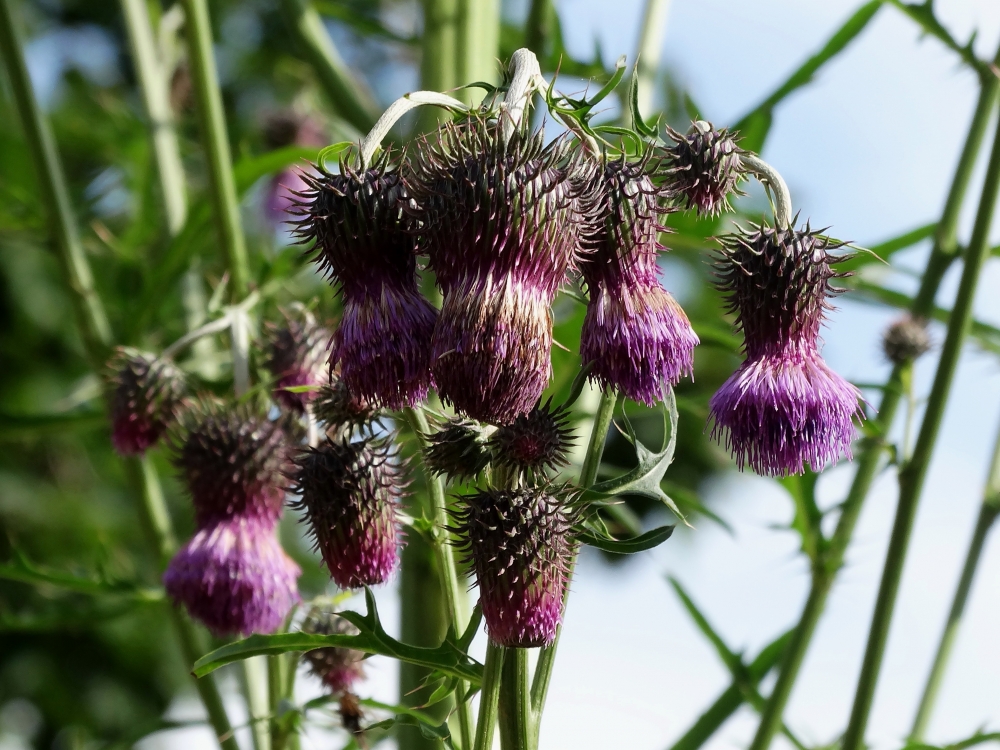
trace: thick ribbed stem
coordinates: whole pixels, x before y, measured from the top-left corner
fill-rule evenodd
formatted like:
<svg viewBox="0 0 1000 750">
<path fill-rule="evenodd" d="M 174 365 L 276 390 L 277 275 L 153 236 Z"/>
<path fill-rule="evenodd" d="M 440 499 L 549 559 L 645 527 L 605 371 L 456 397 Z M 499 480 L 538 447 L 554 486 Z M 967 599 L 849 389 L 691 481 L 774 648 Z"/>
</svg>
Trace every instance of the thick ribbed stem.
<svg viewBox="0 0 1000 750">
<path fill-rule="evenodd" d="M 230 276 L 230 288 L 234 299 L 241 300 L 247 295 L 249 274 L 245 240 L 240 219 L 239 206 L 233 173 L 230 147 L 213 51 L 211 25 L 206 0 L 182 0 L 185 13 L 190 65 L 207 164 L 211 195 L 219 238 L 223 248 Z"/>
<path fill-rule="evenodd" d="M 912 457 L 899 472 L 899 496 L 896 514 L 850 721 L 843 742 L 843 750 L 858 750 L 862 746 L 883 657 L 916 512 L 963 345 L 971 324 L 973 303 L 981 271 L 990 250 L 988 241 L 1000 188 L 1000 126 L 998 126 L 970 242 L 964 257 L 964 267 L 934 381 L 926 403 L 925 412 Z"/>
<path fill-rule="evenodd" d="M 376 120 L 377 106 L 369 91 L 358 83 L 331 40 L 320 16 L 308 0 L 281 0 L 281 7 L 290 28 L 296 37 L 301 51 L 311 64 L 335 110 L 348 122 L 361 133 L 370 129 Z"/>
<path fill-rule="evenodd" d="M 529 683 L 528 650 L 521 648 L 509 648 L 504 650 L 498 714 L 502 750 L 534 750 L 537 746 L 537 721 L 531 705 Z"/>
<path fill-rule="evenodd" d="M 780 670 L 777 682 L 762 712 L 761 721 L 750 750 L 766 750 L 781 725 L 783 714 L 834 580 L 840 568 L 863 505 L 879 468 L 885 446 L 884 440 L 870 441 L 857 460 L 855 477 L 841 511 L 837 526 L 821 558 L 814 567 L 811 589 Z M 962 206 L 991 113 L 996 102 L 998 86 L 995 79 L 985 79 L 949 191 L 931 254 L 925 267 L 919 290 L 910 311 L 915 317 L 925 317 L 932 309 L 943 276 L 956 255 L 958 223 Z M 895 366 L 888 380 L 874 421 L 877 434 L 886 435 L 892 427 L 902 395 L 908 364 Z"/>
<path fill-rule="evenodd" d="M 498 716 L 498 704 L 501 686 L 501 673 L 505 655 L 503 647 L 495 645 L 492 641 L 488 641 L 481 689 L 480 706 L 473 750 L 492 750 L 495 728 Z"/>
<path fill-rule="evenodd" d="M 457 81 L 462 85 L 478 82 L 496 83 L 498 79 L 497 62 L 499 56 L 500 0 L 460 0 L 459 9 L 459 46 L 457 60 Z M 484 91 L 476 89 L 467 89 L 458 94 L 467 104 L 477 104 L 483 99 Z"/>
<path fill-rule="evenodd" d="M 421 86 L 423 90 L 442 92 L 448 91 L 465 82 L 457 79 L 459 44 L 459 13 L 458 0 L 422 0 L 424 23 L 421 50 L 422 59 L 420 68 Z M 440 115 L 431 108 L 421 112 L 418 129 L 425 132 L 430 131 L 437 127 Z"/>
</svg>

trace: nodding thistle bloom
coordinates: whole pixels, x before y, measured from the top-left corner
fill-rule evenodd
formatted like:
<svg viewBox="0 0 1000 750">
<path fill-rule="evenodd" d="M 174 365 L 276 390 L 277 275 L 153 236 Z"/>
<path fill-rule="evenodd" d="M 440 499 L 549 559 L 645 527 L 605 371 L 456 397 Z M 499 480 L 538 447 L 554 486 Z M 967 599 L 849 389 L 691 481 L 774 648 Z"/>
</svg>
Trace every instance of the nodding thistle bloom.
<svg viewBox="0 0 1000 750">
<path fill-rule="evenodd" d="M 284 473 L 288 466 L 283 426 L 245 408 L 227 408 L 215 403 L 203 402 L 186 414 L 181 434 L 173 439 L 176 464 L 192 495 L 198 532 L 172 559 L 163 578 L 168 595 L 218 634 L 273 633 L 299 599 L 296 583 L 301 570 L 283 551 L 274 533 L 281 511 L 285 484 Z"/>
<path fill-rule="evenodd" d="M 423 457 L 426 468 L 435 475 L 444 475 L 454 480 L 463 481 L 475 479 L 490 463 L 491 455 L 488 445 L 488 438 L 482 428 L 471 420 L 457 418 L 448 421 L 441 429 L 426 436 L 427 444 L 423 451 Z"/>
<path fill-rule="evenodd" d="M 931 343 L 926 321 L 906 314 L 892 323 L 883 336 L 883 350 L 886 357 L 891 363 L 898 365 L 905 364 L 916 360 L 930 349 Z"/>
<path fill-rule="evenodd" d="M 392 442 L 384 439 L 366 438 L 352 443 L 327 438 L 319 447 L 306 449 L 296 460 L 297 468 L 292 477 L 295 483 L 293 490 L 301 496 L 294 507 L 303 511 L 311 534 L 333 581 L 343 589 L 351 589 L 386 582 L 398 563 L 399 533 L 396 511 L 406 487 L 403 475 L 405 469 Z"/>
<path fill-rule="evenodd" d="M 332 693 L 339 693 L 350 690 L 356 682 L 364 678 L 365 674 L 363 663 L 365 654 L 354 649 L 339 647 L 323 647 L 303 653 L 311 672 L 320 679 Z M 356 635 L 360 632 L 354 625 L 340 616 L 313 608 L 303 622 L 302 629 L 304 633 L 327 635 Z"/>
<path fill-rule="evenodd" d="M 683 310 L 659 282 L 658 253 L 664 248 L 657 239 L 660 232 L 659 216 L 667 211 L 659 203 L 666 193 L 651 180 L 650 162 L 628 162 L 624 160 L 607 162 L 604 169 L 601 206 L 601 222 L 592 238 L 594 251 L 583 260 L 581 267 L 590 298 L 581 334 L 580 354 L 583 361 L 593 365 L 589 376 L 605 388 L 617 388 L 629 398 L 651 406 L 663 397 L 665 390 L 693 371 L 693 350 L 699 342 Z"/>
<path fill-rule="evenodd" d="M 370 432 L 373 423 L 379 419 L 379 410 L 352 394 L 343 380 L 335 376 L 329 384 L 321 387 L 312 405 L 313 413 L 316 419 L 324 423 L 328 433 L 335 434 L 345 430 L 349 433 L 357 429 L 366 429 Z"/>
<path fill-rule="evenodd" d="M 173 439 L 175 450 L 174 462 L 186 483 L 191 494 L 199 527 L 237 515 L 262 517 L 273 522 L 280 516 L 287 482 L 284 475 L 290 465 L 284 421 L 272 421 L 247 407 L 230 408 L 215 402 L 204 401 L 186 414 L 181 435 Z"/>
<path fill-rule="evenodd" d="M 552 409 L 551 399 L 543 405 L 538 405 L 529 413 L 518 418 L 509 425 L 498 428 L 490 440 L 494 466 L 518 471 L 532 478 L 543 475 L 550 471 L 555 471 L 568 464 L 568 455 L 573 443 L 568 411 L 562 408 Z"/>
<path fill-rule="evenodd" d="M 745 177 L 740 158 L 742 151 L 738 146 L 736 136 L 725 129 L 714 129 L 711 124 L 700 120 L 694 122 L 686 134 L 682 134 L 668 127 L 667 131 L 677 144 L 664 150 L 668 162 L 672 189 L 687 209 L 696 209 L 700 215 L 714 216 L 730 208 L 728 196 L 737 189 L 739 182 Z"/>
<path fill-rule="evenodd" d="M 457 538 L 473 569 L 480 592 L 480 602 L 490 638 L 499 645 L 524 648 L 552 644 L 562 617 L 564 595 L 570 575 L 570 562 L 576 548 L 571 529 L 577 517 L 574 508 L 558 491 L 542 488 L 515 490 L 486 490 L 465 498 L 462 506 L 454 511 Z"/>
<path fill-rule="evenodd" d="M 430 343 L 437 312 L 420 294 L 417 286 L 415 241 L 403 209 L 409 201 L 401 178 L 387 157 L 359 174 L 342 161 L 340 174 L 304 175 L 310 189 L 302 193 L 297 209 L 297 233 L 303 243 L 314 239 L 318 253 L 315 260 L 341 292 L 344 312 L 333 338 L 330 362 L 333 368 L 339 365 L 341 377 L 352 394 L 378 407 L 397 409 L 415 404 L 426 397 L 430 383 Z"/>
<path fill-rule="evenodd" d="M 443 126 L 434 145 L 425 139 L 410 160 L 407 186 L 414 200 L 408 209 L 415 219 L 421 249 L 426 252 L 445 297 L 431 344 L 432 369 L 440 398 L 473 419 L 498 424 L 508 423 L 534 406 L 550 378 L 552 333 L 551 302 L 580 249 L 581 229 L 587 219 L 588 204 L 582 198 L 593 177 L 589 160 L 570 155 L 567 141 L 559 140 L 545 147 L 542 134 L 516 134 L 505 143 L 496 126 L 475 117 L 460 124 Z"/>
<path fill-rule="evenodd" d="M 722 239 L 722 253 L 717 267 L 720 290 L 726 295 L 730 311 L 737 313 L 736 326 L 744 332 L 746 360 L 710 400 L 713 437 L 724 439 L 741 469 L 747 464 L 760 474 L 781 475 L 803 472 L 807 463 L 816 471 L 844 455 L 850 458 L 855 418 L 861 419 L 860 392 L 828 367 L 817 350 L 819 333 L 831 296 L 839 291 L 831 286 L 831 279 L 842 275 L 831 269 L 832 251 L 842 246 L 810 230 L 807 224 L 805 229 L 761 227 Z"/>
<path fill-rule="evenodd" d="M 129 348 L 122 347 L 117 349 L 109 365 L 114 392 L 111 402 L 112 442 L 115 449 L 120 455 L 140 455 L 157 442 L 171 422 L 176 418 L 185 389 L 183 373 L 169 361 Z"/>
<path fill-rule="evenodd" d="M 316 323 L 312 315 L 307 312 L 299 317 L 284 313 L 284 325 L 269 324 L 266 369 L 275 377 L 274 398 L 285 408 L 301 413 L 305 411 L 306 406 L 316 395 L 316 391 L 292 392 L 288 388 L 304 386 L 319 386 L 326 378 L 326 368 L 327 350 L 330 337 L 329 331 Z"/>
<path fill-rule="evenodd" d="M 275 535 L 273 521 L 255 516 L 237 515 L 205 526 L 175 555 L 164 575 L 164 584 L 170 599 L 184 604 L 190 614 L 218 635 L 248 635 L 252 633 L 271 633 L 279 628 L 294 604 L 298 602 L 297 580 L 301 573 L 300 568 L 283 550 Z"/>
</svg>

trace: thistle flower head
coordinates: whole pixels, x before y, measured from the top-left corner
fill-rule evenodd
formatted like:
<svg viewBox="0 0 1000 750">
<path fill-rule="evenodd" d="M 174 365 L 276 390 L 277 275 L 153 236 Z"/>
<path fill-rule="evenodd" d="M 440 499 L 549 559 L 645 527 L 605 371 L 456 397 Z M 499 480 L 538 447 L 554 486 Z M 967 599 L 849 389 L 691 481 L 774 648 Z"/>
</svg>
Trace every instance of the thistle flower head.
<svg viewBox="0 0 1000 750">
<path fill-rule="evenodd" d="M 480 602 L 490 638 L 497 644 L 509 647 L 534 647 L 549 644 L 554 640 L 562 615 L 564 593 L 569 580 L 570 562 L 575 546 L 571 533 L 575 517 L 573 506 L 565 499 L 545 489 L 533 488 L 517 490 L 486 490 L 465 498 L 462 506 L 454 512 L 458 539 L 474 572 L 480 591 Z"/>
<path fill-rule="evenodd" d="M 474 479 L 490 464 L 491 456 L 483 429 L 474 422 L 464 419 L 458 418 L 449 421 L 441 429 L 426 436 L 427 444 L 423 451 L 423 457 L 426 468 L 436 475 L 445 475 L 454 480 L 462 481 Z"/>
<path fill-rule="evenodd" d="M 744 175 L 740 159 L 741 150 L 738 146 L 736 136 L 725 129 L 715 129 L 705 121 L 695 121 L 685 135 L 667 127 L 667 132 L 677 144 L 664 150 L 669 166 L 673 189 L 687 209 L 695 208 L 702 215 L 713 216 L 729 208 L 728 196 L 737 189 L 738 184 Z"/>
<path fill-rule="evenodd" d="M 407 187 L 414 200 L 406 208 L 413 218 L 422 251 L 426 252 L 445 297 L 430 353 L 435 381 L 441 399 L 481 422 L 506 423 L 532 408 L 550 378 L 551 321 L 549 309 L 553 296 L 582 249 L 581 239 L 589 217 L 585 195 L 592 168 L 589 160 L 569 153 L 567 141 L 559 140 L 545 147 L 541 132 L 501 139 L 497 126 L 474 116 L 461 124 L 442 127 L 435 142 L 423 140 L 410 160 Z"/>
<path fill-rule="evenodd" d="M 312 673 L 319 678 L 332 693 L 339 693 L 351 689 L 356 682 L 364 678 L 365 674 L 363 663 L 365 654 L 354 649 L 338 647 L 324 647 L 308 651 L 303 654 Z M 303 622 L 302 629 L 304 633 L 327 635 L 356 635 L 360 632 L 353 624 L 338 615 L 313 608 Z"/>
<path fill-rule="evenodd" d="M 209 401 L 202 401 L 185 414 L 178 434 L 172 436 L 175 463 L 191 494 L 199 527 L 236 515 L 266 519 L 273 522 L 281 513 L 286 483 L 284 474 L 289 465 L 287 439 L 283 421 L 272 421 L 249 407 L 232 407 Z"/>
<path fill-rule="evenodd" d="M 284 323 L 280 325 L 269 324 L 267 354 L 265 366 L 275 379 L 274 397 L 285 408 L 301 413 L 316 394 L 312 391 L 293 392 L 286 389 L 301 386 L 318 386 L 325 380 L 327 349 L 330 338 L 328 330 L 317 324 L 312 315 L 306 312 L 300 315 L 284 313 Z"/>
<path fill-rule="evenodd" d="M 316 241 L 316 261 L 342 293 L 344 312 L 333 340 L 330 365 L 338 367 L 351 392 L 376 405 L 392 409 L 412 405 L 426 397 L 430 381 L 429 341 L 437 313 L 420 294 L 417 286 L 415 243 L 409 220 L 402 210 L 409 200 L 401 178 L 387 155 L 381 162 L 358 174 L 343 161 L 340 174 L 321 173 L 304 176 L 310 188 L 302 193 L 297 206 L 297 233 L 302 242 Z"/>
<path fill-rule="evenodd" d="M 658 188 L 650 177 L 656 166 L 647 161 L 629 162 L 624 160 L 606 163 L 602 179 L 599 221 L 590 239 L 594 250 L 580 265 L 590 298 L 581 334 L 581 358 L 592 365 L 590 377 L 603 387 L 618 389 L 631 399 L 651 405 L 662 398 L 666 389 L 693 372 L 693 350 L 699 342 L 683 310 L 659 282 L 658 253 L 664 249 L 657 237 L 666 229 L 659 224 L 659 216 L 667 211 L 660 202 L 666 195 L 664 188 Z"/>
<path fill-rule="evenodd" d="M 831 268 L 831 250 L 840 246 L 809 230 L 761 228 L 725 239 L 718 269 L 719 283 L 745 337 L 746 360 L 709 401 L 714 437 L 725 440 L 741 468 L 747 464 L 760 474 L 777 475 L 803 472 L 807 463 L 816 471 L 843 455 L 849 456 L 855 418 L 861 419 L 859 391 L 829 368 L 818 353 L 818 333 L 831 295 L 836 292 L 829 282 L 839 274 Z"/>
<path fill-rule="evenodd" d="M 406 486 L 403 476 L 404 468 L 392 443 L 386 439 L 367 438 L 351 443 L 327 438 L 318 448 L 310 448 L 300 454 L 296 460 L 293 491 L 301 495 L 294 507 L 305 512 L 305 520 L 333 580 L 340 588 L 349 589 L 386 582 L 398 562 L 399 535 L 396 511 Z"/>
<path fill-rule="evenodd" d="M 927 321 L 906 314 L 893 322 L 885 332 L 883 338 L 883 350 L 886 357 L 891 363 L 898 365 L 913 362 L 929 350 L 931 346 L 931 341 L 927 329 Z"/>
<path fill-rule="evenodd" d="M 173 601 L 184 605 L 190 614 L 219 636 L 271 633 L 278 629 L 294 604 L 298 602 L 297 580 L 302 571 L 282 549 L 275 535 L 273 521 L 255 516 L 237 516 L 210 524 L 200 529 L 172 560 L 164 575 L 164 587 Z"/>
<path fill-rule="evenodd" d="M 505 468 L 520 472 L 531 478 L 542 476 L 547 472 L 555 471 L 568 464 L 568 456 L 573 444 L 573 432 L 569 424 L 569 413 L 565 409 L 552 407 L 551 399 L 543 405 L 539 404 L 530 412 L 519 417 L 509 425 L 498 428 L 490 440 L 494 465 L 499 468 Z"/>
<path fill-rule="evenodd" d="M 157 359 L 154 355 L 141 352 L 134 349 L 121 347 L 117 349 L 109 365 L 114 392 L 111 404 L 112 442 L 115 449 L 121 455 L 140 455 L 157 442 L 170 423 L 176 418 L 185 389 L 183 373 L 170 361 Z"/>
<path fill-rule="evenodd" d="M 320 388 L 312 405 L 313 413 L 317 420 L 325 423 L 327 431 L 335 432 L 344 429 L 351 433 L 356 429 L 370 428 L 371 424 L 379 418 L 380 411 L 351 393 L 346 384 L 340 377 L 334 377 L 330 383 Z"/>
</svg>

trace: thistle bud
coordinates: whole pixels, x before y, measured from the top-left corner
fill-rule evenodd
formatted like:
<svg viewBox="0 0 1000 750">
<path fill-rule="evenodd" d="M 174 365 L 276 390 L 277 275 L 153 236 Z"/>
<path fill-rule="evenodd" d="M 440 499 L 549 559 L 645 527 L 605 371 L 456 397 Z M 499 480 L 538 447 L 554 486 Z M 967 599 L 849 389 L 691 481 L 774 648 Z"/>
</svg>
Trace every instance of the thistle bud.
<svg viewBox="0 0 1000 750">
<path fill-rule="evenodd" d="M 430 384 L 430 352 L 429 345 L 437 313 L 417 290 L 415 242 L 402 208 L 410 201 L 400 178 L 387 159 L 359 174 L 342 162 L 340 174 L 305 175 L 311 189 L 303 193 L 298 206 L 297 232 L 302 242 L 315 240 L 318 252 L 316 261 L 340 290 L 344 308 L 341 320 L 332 340 L 331 367 L 340 366 L 341 376 L 352 393 L 376 406 L 393 409 L 411 406 L 425 398 Z"/>
<path fill-rule="evenodd" d="M 297 317 L 284 313 L 284 325 L 269 325 L 266 367 L 275 379 L 274 397 L 283 407 L 300 413 L 304 412 L 306 405 L 315 398 L 316 392 L 291 392 L 288 388 L 304 386 L 319 386 L 325 379 L 327 352 L 330 335 L 326 329 L 318 324 L 309 312 Z"/>
<path fill-rule="evenodd" d="M 354 649 L 338 647 L 323 647 L 303 653 L 311 671 L 333 693 L 339 693 L 350 690 L 357 681 L 363 679 L 365 675 L 363 661 L 365 654 Z M 307 616 L 302 625 L 302 631 L 306 633 L 328 635 L 358 635 L 358 629 L 347 620 L 335 614 L 323 612 L 314 608 Z"/>
<path fill-rule="evenodd" d="M 315 418 L 324 423 L 328 432 L 336 432 L 345 428 L 349 433 L 358 428 L 370 428 L 371 424 L 379 418 L 379 411 L 361 399 L 352 394 L 342 379 L 335 377 L 330 384 L 321 387 L 312 406 Z"/>
<path fill-rule="evenodd" d="M 710 400 L 713 438 L 724 439 L 741 469 L 747 464 L 760 474 L 781 475 L 803 472 L 807 463 L 816 471 L 844 455 L 850 458 L 855 418 L 862 419 L 859 390 L 828 368 L 818 351 L 819 331 L 831 296 L 840 291 L 831 287 L 831 279 L 840 276 L 830 265 L 837 260 L 830 252 L 842 246 L 810 230 L 807 224 L 806 229 L 760 227 L 722 239 L 723 250 L 717 267 L 720 290 L 726 295 L 729 309 L 737 314 L 736 326 L 744 332 L 746 360 Z"/>
<path fill-rule="evenodd" d="M 120 455 L 140 455 L 156 443 L 169 425 L 176 418 L 185 389 L 183 373 L 169 361 L 157 359 L 154 355 L 123 347 L 117 349 L 109 365 L 114 392 L 111 402 L 112 442 L 115 449 Z"/>
<path fill-rule="evenodd" d="M 174 462 L 186 483 L 191 494 L 199 527 L 237 515 L 258 517 L 275 521 L 281 513 L 286 483 L 284 474 L 289 466 L 285 432 L 281 421 L 272 421 L 247 407 L 228 408 L 214 402 L 203 401 L 186 414 L 180 433 L 173 439 L 175 450 Z"/>
<path fill-rule="evenodd" d="M 590 377 L 603 387 L 618 389 L 628 397 L 651 406 L 663 397 L 665 390 L 693 371 L 693 351 L 699 341 L 682 309 L 659 282 L 658 253 L 664 249 L 657 237 L 664 230 L 657 219 L 667 210 L 659 204 L 665 193 L 652 181 L 649 162 L 628 162 L 623 160 L 608 162 L 605 167 L 602 187 L 601 222 L 592 238 L 595 250 L 580 264 L 590 298 L 581 334 L 580 354 L 583 361 L 593 364 Z"/>
<path fill-rule="evenodd" d="M 438 431 L 427 436 L 427 445 L 422 452 L 426 468 L 436 475 L 445 475 L 454 480 L 462 481 L 474 479 L 490 464 L 491 456 L 487 443 L 488 439 L 482 428 L 472 421 L 463 419 L 453 419 L 447 423 Z"/>
<path fill-rule="evenodd" d="M 575 546 L 571 533 L 575 517 L 574 508 L 565 500 L 543 488 L 516 490 L 486 490 L 466 498 L 462 507 L 454 512 L 457 537 L 475 574 L 480 591 L 480 602 L 490 638 L 498 645 L 523 648 L 547 645 L 553 642 L 562 616 L 564 596 L 570 573 L 570 565 Z"/>
<path fill-rule="evenodd" d="M 730 209 L 728 196 L 737 189 L 738 184 L 744 177 L 740 156 L 742 150 L 738 147 L 736 137 L 725 129 L 714 129 L 711 124 L 700 120 L 694 122 L 686 134 L 682 134 L 668 127 L 667 132 L 676 142 L 675 146 L 664 149 L 672 179 L 672 188 L 680 198 L 685 208 L 697 210 L 700 215 L 713 216 Z"/>
<path fill-rule="evenodd" d="M 386 582 L 398 562 L 399 535 L 396 511 L 406 486 L 403 477 L 404 468 L 391 442 L 382 439 L 368 438 L 352 443 L 327 438 L 318 448 L 310 448 L 300 454 L 296 460 L 293 491 L 301 495 L 294 507 L 305 513 L 305 521 L 333 581 L 342 588 L 349 589 Z"/>
<path fill-rule="evenodd" d="M 265 146 L 269 149 L 278 149 L 293 145 L 318 148 L 330 142 L 321 125 L 316 119 L 290 111 L 274 112 L 264 121 L 262 134 Z M 301 169 L 289 167 L 274 175 L 269 182 L 264 197 L 264 215 L 273 228 L 277 228 L 290 219 L 289 213 L 297 204 L 296 196 L 309 188 Z"/>
<path fill-rule="evenodd" d="M 281 547 L 275 535 L 273 521 L 254 516 L 236 516 L 210 524 L 198 531 L 170 562 L 163 579 L 167 594 L 176 602 L 183 603 L 190 614 L 219 636 L 273 633 L 281 625 L 293 605 L 299 601 L 296 583 L 301 571 Z"/>
<path fill-rule="evenodd" d="M 443 400 L 474 419 L 503 425 L 531 409 L 550 379 L 552 338 L 551 301 L 578 253 L 586 203 L 580 199 L 587 184 L 588 160 L 570 157 L 567 141 L 557 141 L 545 147 L 541 133 L 504 140 L 495 126 L 473 117 L 462 124 L 442 127 L 437 145 L 425 140 L 411 160 L 407 185 L 415 201 L 408 210 L 412 211 L 420 241 L 445 297 L 431 344 L 432 367 L 437 391 Z"/>
<path fill-rule="evenodd" d="M 905 364 L 916 360 L 930 349 L 931 343 L 925 320 L 916 319 L 907 314 L 893 322 L 883 335 L 883 350 L 887 359 L 895 365 Z"/>
<path fill-rule="evenodd" d="M 568 411 L 561 408 L 553 409 L 550 400 L 543 405 L 538 405 L 529 413 L 518 418 L 509 425 L 498 428 L 490 440 L 494 465 L 499 468 L 504 468 L 523 473 L 530 479 L 542 476 L 547 472 L 555 471 L 568 464 L 568 456 L 573 444 Z"/>
</svg>

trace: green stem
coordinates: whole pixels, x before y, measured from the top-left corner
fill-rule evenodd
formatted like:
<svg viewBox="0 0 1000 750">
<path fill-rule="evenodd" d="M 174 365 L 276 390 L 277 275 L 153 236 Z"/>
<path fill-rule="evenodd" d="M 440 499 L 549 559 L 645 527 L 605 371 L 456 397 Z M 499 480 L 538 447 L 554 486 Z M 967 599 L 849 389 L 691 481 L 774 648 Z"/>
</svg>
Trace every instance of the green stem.
<svg viewBox="0 0 1000 750">
<path fill-rule="evenodd" d="M 361 134 L 368 132 L 377 120 L 377 105 L 369 92 L 359 84 L 334 45 L 319 14 L 308 0 L 281 0 L 282 11 L 290 28 L 293 32 L 304 55 L 312 66 L 335 110 Z"/>
<path fill-rule="evenodd" d="M 965 338 L 971 325 L 973 303 L 982 268 L 990 250 L 988 241 L 1000 188 L 1000 126 L 998 126 L 970 242 L 964 257 L 964 267 L 938 366 L 912 456 L 899 472 L 899 494 L 896 516 L 890 541 L 850 721 L 843 742 L 843 750 L 858 750 L 862 744 L 882 661 L 899 586 L 917 508 Z"/>
<path fill-rule="evenodd" d="M 425 476 L 430 504 L 431 519 L 434 524 L 432 545 L 449 625 L 457 637 L 464 632 L 467 618 L 463 610 L 463 591 L 459 580 L 453 545 L 449 542 L 447 529 L 449 521 L 444 486 L 439 478 L 425 470 Z M 472 747 L 472 726 L 471 713 L 467 702 L 460 700 L 456 708 L 463 748 Z M 418 407 L 405 409 L 406 419 L 422 444 L 426 442 L 425 436 L 431 431 L 423 410 Z M 460 683 L 455 691 L 460 696 L 465 693 L 465 683 Z"/>
<path fill-rule="evenodd" d="M 503 647 L 495 645 L 492 641 L 488 641 L 481 689 L 480 706 L 473 750 L 492 750 L 495 729 L 498 713 L 498 704 L 501 686 L 501 674 L 505 653 Z"/>
<path fill-rule="evenodd" d="M 781 725 L 783 714 L 834 581 L 841 567 L 862 507 L 878 471 L 886 444 L 885 438 L 894 423 L 911 364 L 895 365 L 888 379 L 874 424 L 876 434 L 882 437 L 871 440 L 858 457 L 856 472 L 834 533 L 814 564 L 811 589 L 780 670 L 777 682 L 761 715 L 761 720 L 750 750 L 766 750 Z M 957 235 L 960 213 L 990 117 L 997 100 L 998 81 L 985 79 L 936 232 L 935 242 L 910 312 L 916 317 L 925 317 L 931 312 L 943 276 L 958 254 Z"/>
<path fill-rule="evenodd" d="M 422 39 L 421 86 L 423 90 L 442 92 L 448 91 L 468 81 L 461 81 L 457 78 L 459 50 L 459 13 L 458 0 L 422 0 L 424 15 L 424 27 Z M 442 111 L 435 108 L 425 107 L 421 110 L 419 123 L 421 131 L 430 131 L 437 127 Z"/>
<path fill-rule="evenodd" d="M 496 84 L 498 78 L 497 61 L 499 53 L 500 7 L 498 0 L 460 0 L 459 11 L 459 31 L 456 79 L 459 86 L 479 81 Z M 477 103 L 483 99 L 484 91 L 475 89 L 466 89 L 457 96 L 468 104 Z"/>
<path fill-rule="evenodd" d="M 212 32 L 206 0 L 183 0 L 189 44 L 189 58 L 207 162 L 211 196 L 220 240 L 223 247 L 230 276 L 230 288 L 233 299 L 240 302 L 247 294 L 249 275 L 245 240 L 240 220 L 239 206 L 232 168 L 232 159 L 212 45 Z"/>
<path fill-rule="evenodd" d="M 528 649 L 520 648 L 505 649 L 499 693 L 499 706 L 498 714 L 502 750 L 534 750 L 537 745 L 537 729 L 531 704 L 529 686 Z"/>
<path fill-rule="evenodd" d="M 94 279 L 80 240 L 75 217 L 52 133 L 38 106 L 24 59 L 11 7 L 11 0 L 0 0 L 0 53 L 8 72 L 8 77 L 41 194 L 41 202 L 46 210 L 63 274 L 71 292 L 71 298 L 87 355 L 94 369 L 98 371 L 104 366 L 112 339 L 111 329 L 104 309 L 94 286 Z"/>
<path fill-rule="evenodd" d="M 595 415 L 587 450 L 580 473 L 579 487 L 588 488 L 595 483 L 603 455 L 608 432 L 612 423 L 618 396 L 616 391 L 606 391 L 601 394 L 601 398 Z M 534 725 L 536 742 L 548 689 L 561 634 L 561 625 L 554 642 L 540 651 L 531 688 L 531 705 L 535 718 Z M 572 572 L 575 567 L 575 557 L 571 565 L 569 579 L 572 580 Z M 568 584 L 564 600 L 568 599 L 569 589 Z"/>
<path fill-rule="evenodd" d="M 171 109 L 168 79 L 157 53 L 157 46 L 146 0 L 120 0 L 131 52 L 149 124 L 168 229 L 171 236 L 177 236 L 186 221 L 187 199 L 184 173 Z"/>
<path fill-rule="evenodd" d="M 636 56 L 638 92 L 638 111 L 648 117 L 653 107 L 653 98 L 652 93 L 656 87 L 656 79 L 659 68 L 671 0 L 646 0 L 645 7 L 640 29 L 640 38 Z M 623 106 L 623 117 L 627 127 L 631 127 L 631 107 Z"/>
<path fill-rule="evenodd" d="M 556 22 L 556 12 L 551 0 L 532 0 L 525 26 L 525 46 L 536 54 L 541 63 L 547 61 L 550 53 L 549 47 L 553 36 Z"/>
<path fill-rule="evenodd" d="M 271 750 L 269 691 L 268 661 L 266 656 L 252 656 L 242 661 L 244 684 L 244 692 L 247 704 L 252 739 L 255 750 Z"/>
</svg>

